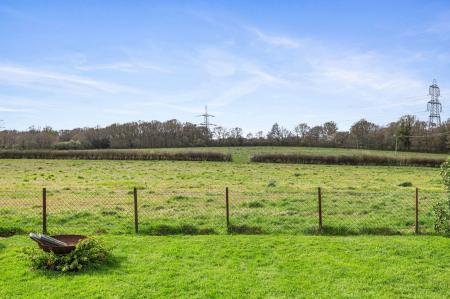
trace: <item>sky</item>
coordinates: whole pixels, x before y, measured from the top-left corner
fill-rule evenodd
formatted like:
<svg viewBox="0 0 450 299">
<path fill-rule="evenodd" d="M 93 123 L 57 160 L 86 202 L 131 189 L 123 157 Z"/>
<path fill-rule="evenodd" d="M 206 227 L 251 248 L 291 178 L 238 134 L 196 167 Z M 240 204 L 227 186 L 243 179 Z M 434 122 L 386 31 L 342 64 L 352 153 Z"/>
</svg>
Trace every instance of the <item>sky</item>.
<svg viewBox="0 0 450 299">
<path fill-rule="evenodd" d="M 226 127 L 241 127 L 246 132 L 267 131 L 275 121 L 291 130 L 301 121 L 315 126 L 331 120 L 337 122 L 339 129 L 345 130 L 362 117 L 383 126 L 405 114 L 414 114 L 423 120 L 427 119 L 426 105 L 429 85 L 434 78 L 440 86 L 444 120 L 450 117 L 450 1 L 415 0 L 379 1 L 133 1 L 42 1 L 0 0 L 0 116 L 3 128 L 24 130 L 31 126 L 64 129 L 126 122 L 176 119 L 198 124 L 205 105 L 215 117 L 211 122 Z"/>
</svg>

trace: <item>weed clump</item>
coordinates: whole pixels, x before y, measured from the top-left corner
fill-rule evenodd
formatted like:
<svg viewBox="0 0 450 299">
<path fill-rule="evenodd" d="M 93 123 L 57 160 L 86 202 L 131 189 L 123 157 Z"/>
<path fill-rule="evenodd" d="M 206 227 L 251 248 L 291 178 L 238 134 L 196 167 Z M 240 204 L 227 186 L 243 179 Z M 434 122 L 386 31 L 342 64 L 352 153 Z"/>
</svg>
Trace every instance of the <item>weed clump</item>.
<svg viewBox="0 0 450 299">
<path fill-rule="evenodd" d="M 270 180 L 267 185 L 267 187 L 276 187 L 276 181 L 274 180 Z"/>
<path fill-rule="evenodd" d="M 49 270 L 63 272 L 77 272 L 86 270 L 90 268 L 94 268 L 108 262 L 111 258 L 110 250 L 105 247 L 100 241 L 93 239 L 86 239 L 80 241 L 72 252 L 66 255 L 58 255 L 52 252 L 46 252 L 36 247 L 23 249 L 25 256 L 29 259 L 32 269 L 37 270 Z"/>
<path fill-rule="evenodd" d="M 229 225 L 228 228 L 228 233 L 235 234 L 243 234 L 254 235 L 263 234 L 263 232 L 262 228 L 258 226 L 240 225 Z"/>
</svg>

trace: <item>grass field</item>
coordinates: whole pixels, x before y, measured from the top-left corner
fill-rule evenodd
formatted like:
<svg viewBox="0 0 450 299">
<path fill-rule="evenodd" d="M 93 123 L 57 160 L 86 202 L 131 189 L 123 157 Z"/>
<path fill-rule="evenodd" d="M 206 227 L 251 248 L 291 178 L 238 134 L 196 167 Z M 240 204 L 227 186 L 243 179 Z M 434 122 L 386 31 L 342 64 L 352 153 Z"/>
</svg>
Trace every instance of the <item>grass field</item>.
<svg viewBox="0 0 450 299">
<path fill-rule="evenodd" d="M 147 149 L 131 149 L 117 150 L 120 151 L 129 151 L 172 152 L 197 151 L 218 152 L 231 154 L 235 163 L 246 163 L 250 162 L 250 157 L 255 154 L 278 153 L 301 153 L 323 155 L 369 155 L 395 157 L 402 157 L 406 158 L 411 157 L 446 158 L 447 154 L 424 153 L 410 152 L 400 152 L 396 153 L 392 151 L 368 150 L 355 149 L 333 148 L 301 147 L 275 146 L 256 146 L 254 147 L 195 147 L 191 148 Z"/>
<path fill-rule="evenodd" d="M 61 274 L 30 271 L 20 252 L 23 247 L 33 245 L 25 235 L 18 235 L 0 240 L 0 298 L 18 297 L 29 298 L 59 298 L 63 296 L 78 298 L 215 297 L 340 298 L 381 297 L 448 298 L 450 290 L 450 239 L 434 235 L 414 236 L 414 195 L 416 186 L 420 188 L 420 224 L 422 232 L 433 233 L 432 203 L 447 196 L 442 186 L 438 169 L 421 167 L 347 166 L 313 165 L 261 164 L 248 163 L 248 156 L 271 148 L 242 148 L 232 149 L 214 148 L 232 152 L 235 162 L 132 161 L 34 160 L 0 160 L 0 234 L 40 231 L 42 207 L 41 188 L 46 186 L 49 233 L 84 233 L 104 240 L 113 250 L 116 261 L 102 269 L 76 274 Z M 310 236 L 317 227 L 317 186 L 322 186 L 325 236 Z M 133 187 L 138 187 L 139 202 L 140 234 L 133 233 Z M 225 221 L 224 189 L 229 186 L 231 223 L 237 229 L 227 236 Z M 191 234 L 196 236 L 147 236 L 154 235 Z M 292 151 L 315 150 L 300 148 L 285 148 Z M 359 236 L 339 236 L 353 233 L 363 234 Z M 408 236 L 387 236 L 399 232 Z M 331 153 L 334 149 L 319 149 Z"/>
<path fill-rule="evenodd" d="M 448 298 L 450 294 L 450 239 L 441 237 L 383 237 L 369 236 L 347 237 L 269 236 L 203 236 L 185 237 L 179 236 L 163 237 L 129 236 L 112 237 L 106 235 L 99 237 L 112 247 L 117 261 L 101 269 L 77 274 L 61 274 L 30 271 L 27 262 L 21 258 L 20 248 L 32 245 L 26 237 L 16 236 L 0 241 L 0 298 L 154 298 L 180 297 L 185 298 L 312 298 Z"/>
<path fill-rule="evenodd" d="M 289 233 L 303 234 L 313 232 L 317 225 L 317 187 L 322 187 L 323 196 L 324 224 L 330 234 L 357 233 L 412 233 L 414 229 L 414 187 L 420 187 L 421 203 L 421 213 L 420 224 L 425 232 L 432 232 L 432 205 L 436 200 L 446 197 L 439 176 L 439 169 L 414 167 L 379 167 L 312 165 L 247 164 L 243 158 L 260 149 L 269 150 L 271 148 L 233 148 L 233 156 L 241 157 L 233 163 L 210 162 L 156 161 L 94 161 L 72 160 L 0 160 L 0 195 L 4 199 L 1 211 L 4 230 L 35 229 L 40 228 L 41 216 L 41 188 L 46 187 L 48 191 L 49 228 L 54 230 L 80 230 L 116 232 L 129 232 L 133 230 L 132 187 L 139 187 L 139 207 L 142 232 L 156 234 L 178 233 L 193 230 L 189 227 L 179 229 L 184 225 L 193 225 L 196 233 L 225 233 L 224 216 L 224 189 L 229 186 L 232 223 L 252 232 Z M 301 148 L 289 148 L 293 150 L 312 150 Z M 332 149 L 320 149 L 326 152 Z"/>
</svg>

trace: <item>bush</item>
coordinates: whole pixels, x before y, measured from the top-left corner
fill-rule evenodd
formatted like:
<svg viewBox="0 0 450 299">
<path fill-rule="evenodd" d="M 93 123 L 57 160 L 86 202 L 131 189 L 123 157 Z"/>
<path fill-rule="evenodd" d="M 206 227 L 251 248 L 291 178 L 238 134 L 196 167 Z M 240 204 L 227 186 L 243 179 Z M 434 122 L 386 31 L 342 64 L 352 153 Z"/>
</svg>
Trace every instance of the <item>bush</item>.
<svg viewBox="0 0 450 299">
<path fill-rule="evenodd" d="M 232 159 L 231 155 L 217 152 L 157 152 L 135 151 L 103 150 L 29 150 L 25 151 L 13 150 L 7 150 L 5 151 L 0 151 L 0 159 L 71 159 L 94 160 L 167 160 L 190 161 L 231 161 Z"/>
<path fill-rule="evenodd" d="M 411 182 L 407 181 L 401 183 L 397 186 L 404 187 L 412 187 L 413 185 Z"/>
<path fill-rule="evenodd" d="M 80 141 L 76 141 L 70 140 L 72 141 L 63 142 L 59 142 L 53 145 L 54 149 L 59 150 L 78 150 L 83 148 L 83 146 Z"/>
<path fill-rule="evenodd" d="M 438 233 L 442 233 L 448 235 L 450 235 L 450 200 L 446 200 L 446 201 L 439 202 L 434 205 L 433 209 L 433 213 L 435 217 L 434 227 L 436 232 Z"/>
<path fill-rule="evenodd" d="M 258 154 L 251 157 L 251 162 L 270 163 L 281 163 L 304 164 L 324 164 L 347 165 L 365 165 L 374 166 L 378 165 L 383 166 L 416 166 L 439 167 L 444 160 L 436 158 L 425 158 L 415 157 L 407 158 L 371 155 L 323 155 L 301 154 Z"/>
<path fill-rule="evenodd" d="M 433 212 L 435 219 L 434 223 L 435 231 L 439 233 L 443 233 L 449 235 L 450 235 L 450 197 L 445 200 L 440 201 L 433 206 Z M 448 192 L 450 192 L 450 162 L 448 161 L 441 164 L 441 175 L 444 184 Z"/>
<path fill-rule="evenodd" d="M 73 251 L 66 255 L 58 255 L 52 252 L 46 252 L 36 247 L 24 249 L 24 252 L 31 262 L 31 268 L 37 270 L 50 270 L 64 272 L 76 272 L 85 270 L 89 268 L 96 267 L 109 261 L 111 256 L 109 250 L 105 248 L 103 244 L 97 240 L 93 239 L 86 239 L 79 242 Z"/>
</svg>

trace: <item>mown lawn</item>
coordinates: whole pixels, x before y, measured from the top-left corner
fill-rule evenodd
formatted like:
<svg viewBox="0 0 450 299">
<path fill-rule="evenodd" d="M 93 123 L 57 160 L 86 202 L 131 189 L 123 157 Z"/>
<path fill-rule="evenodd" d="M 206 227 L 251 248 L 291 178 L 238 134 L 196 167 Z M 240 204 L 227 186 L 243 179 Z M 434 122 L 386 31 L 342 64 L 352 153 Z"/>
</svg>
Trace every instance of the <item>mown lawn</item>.
<svg viewBox="0 0 450 299">
<path fill-rule="evenodd" d="M 281 236 L 181 236 L 160 237 L 138 236 L 114 236 L 105 235 L 98 237 L 112 247 L 116 262 L 100 269 L 76 274 L 60 274 L 29 270 L 28 264 L 21 255 L 21 248 L 36 245 L 25 236 L 16 236 L 0 240 L 0 298 L 147 298 L 151 297 L 216 298 L 260 298 L 265 297 L 288 298 L 400 298 L 448 298 L 450 294 L 450 238 L 423 236 L 415 237 L 383 237 L 369 236 L 347 237 Z"/>
</svg>

